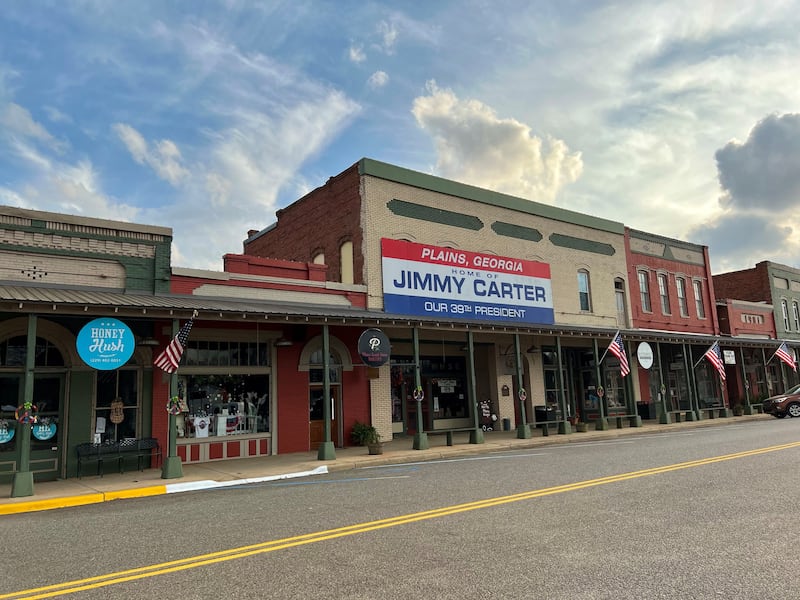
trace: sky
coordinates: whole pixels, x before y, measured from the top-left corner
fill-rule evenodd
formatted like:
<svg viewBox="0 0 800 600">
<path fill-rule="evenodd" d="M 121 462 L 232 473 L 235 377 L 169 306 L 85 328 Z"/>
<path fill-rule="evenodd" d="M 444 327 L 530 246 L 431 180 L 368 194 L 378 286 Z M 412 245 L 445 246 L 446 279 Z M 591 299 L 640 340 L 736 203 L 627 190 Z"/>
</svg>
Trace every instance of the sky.
<svg viewBox="0 0 800 600">
<path fill-rule="evenodd" d="M 276 212 L 364 157 L 619 222 L 635 229 L 708 246 L 713 273 L 749 268 L 764 260 L 800 267 L 800 0 L 741 1 L 415 0 L 400 1 L 338 0 L 4 0 L 0 14 L 0 204 L 173 228 L 172 266 L 221 270 L 223 254 L 241 254 L 247 233 L 273 224 Z"/>
</svg>

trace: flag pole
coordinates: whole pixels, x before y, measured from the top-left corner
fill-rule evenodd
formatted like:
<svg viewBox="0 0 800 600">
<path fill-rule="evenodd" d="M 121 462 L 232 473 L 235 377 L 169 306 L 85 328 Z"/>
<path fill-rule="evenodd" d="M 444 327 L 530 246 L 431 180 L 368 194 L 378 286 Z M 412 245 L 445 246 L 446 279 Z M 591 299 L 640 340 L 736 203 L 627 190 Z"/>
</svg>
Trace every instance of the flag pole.
<svg viewBox="0 0 800 600">
<path fill-rule="evenodd" d="M 694 364 L 693 369 L 696 369 L 697 365 L 705 358 L 708 351 L 708 348 Z M 709 349 L 714 346 L 713 345 L 717 343 L 716 340 L 709 348 Z"/>
<path fill-rule="evenodd" d="M 597 364 L 601 364 L 607 353 L 610 346 L 610 343 L 606 348 L 603 354 L 599 360 Z M 621 330 L 618 329 L 616 333 L 612 336 L 612 343 L 620 333 Z"/>
</svg>

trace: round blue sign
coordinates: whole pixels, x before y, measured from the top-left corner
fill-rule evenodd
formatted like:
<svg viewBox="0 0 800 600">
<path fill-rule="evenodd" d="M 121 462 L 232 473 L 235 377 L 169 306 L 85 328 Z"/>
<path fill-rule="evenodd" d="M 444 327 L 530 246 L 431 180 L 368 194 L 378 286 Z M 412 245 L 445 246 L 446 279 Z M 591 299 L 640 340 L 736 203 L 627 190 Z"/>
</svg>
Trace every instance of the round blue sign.
<svg viewBox="0 0 800 600">
<path fill-rule="evenodd" d="M 134 352 L 135 346 L 134 335 L 128 326 L 115 318 L 100 318 L 87 323 L 79 332 L 76 342 L 77 350 L 82 360 L 88 365 L 99 370 L 112 370 L 125 365 Z"/>
<path fill-rule="evenodd" d="M 37 423 L 32 426 L 32 433 L 34 437 L 40 440 L 47 440 L 53 438 L 56 432 L 56 425 L 51 423 L 49 424 L 41 424 Z"/>
<path fill-rule="evenodd" d="M 12 440 L 15 434 L 15 429 L 10 428 L 6 425 L 0 428 L 0 444 L 6 443 Z"/>
</svg>

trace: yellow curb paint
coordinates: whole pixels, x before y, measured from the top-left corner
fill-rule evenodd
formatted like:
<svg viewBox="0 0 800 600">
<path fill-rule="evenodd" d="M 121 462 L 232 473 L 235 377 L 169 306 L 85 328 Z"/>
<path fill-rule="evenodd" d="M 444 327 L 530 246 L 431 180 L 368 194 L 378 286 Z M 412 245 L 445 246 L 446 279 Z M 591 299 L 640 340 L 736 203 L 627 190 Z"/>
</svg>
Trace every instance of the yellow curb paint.
<svg viewBox="0 0 800 600">
<path fill-rule="evenodd" d="M 113 500 L 152 496 L 166 494 L 166 485 L 160 485 L 156 486 L 153 486 L 135 489 L 122 490 L 104 493 L 105 500 Z"/>
<path fill-rule="evenodd" d="M 0 505 L 0 515 L 47 510 L 100 503 L 104 501 L 104 495 L 100 493 L 50 499 L 6 504 Z"/>
</svg>

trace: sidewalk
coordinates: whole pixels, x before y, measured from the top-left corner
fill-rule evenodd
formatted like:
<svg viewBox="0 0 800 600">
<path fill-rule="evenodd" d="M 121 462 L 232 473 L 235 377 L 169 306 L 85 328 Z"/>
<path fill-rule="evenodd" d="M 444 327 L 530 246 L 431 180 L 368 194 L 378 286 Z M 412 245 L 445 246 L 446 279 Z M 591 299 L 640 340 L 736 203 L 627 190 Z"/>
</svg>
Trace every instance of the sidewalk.
<svg viewBox="0 0 800 600">
<path fill-rule="evenodd" d="M 34 496 L 11 498 L 11 484 L 0 484 L 0 515 L 28 512 L 91 504 L 129 498 L 142 497 L 281 479 L 310 476 L 340 470 L 354 469 L 371 466 L 443 459 L 568 443 L 582 443 L 628 436 L 732 424 L 773 418 L 768 415 L 758 415 L 710 419 L 661 425 L 654 421 L 645 421 L 642 427 L 617 429 L 612 426 L 609 430 L 558 435 L 552 426 L 548 436 L 542 436 L 542 429 L 532 428 L 532 438 L 518 440 L 516 430 L 486 432 L 484 444 L 468 444 L 469 433 L 454 434 L 454 446 L 446 446 L 444 435 L 429 435 L 429 450 L 414 450 L 412 437 L 400 438 L 384 444 L 384 454 L 368 455 L 365 447 L 336 448 L 336 460 L 319 461 L 316 452 L 295 453 L 253 458 L 236 459 L 198 464 L 182 465 L 183 478 L 161 479 L 161 468 L 131 472 L 34 483 Z"/>
</svg>

